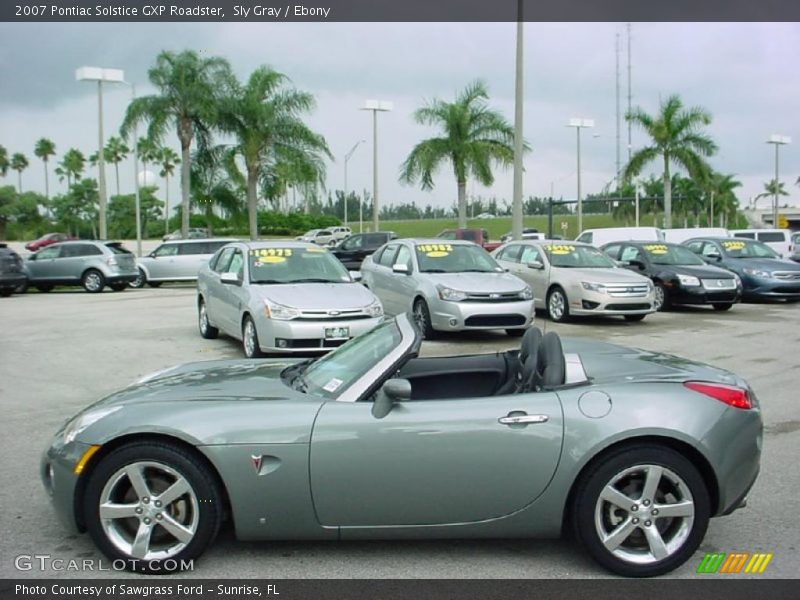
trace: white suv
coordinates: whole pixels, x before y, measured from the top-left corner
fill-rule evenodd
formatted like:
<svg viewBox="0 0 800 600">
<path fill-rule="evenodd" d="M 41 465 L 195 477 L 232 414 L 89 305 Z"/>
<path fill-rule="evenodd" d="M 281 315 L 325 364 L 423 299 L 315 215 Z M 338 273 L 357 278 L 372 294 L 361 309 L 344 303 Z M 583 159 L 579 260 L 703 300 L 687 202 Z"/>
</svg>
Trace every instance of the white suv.
<svg viewBox="0 0 800 600">
<path fill-rule="evenodd" d="M 792 242 L 792 232 L 787 229 L 745 229 L 731 231 L 733 236 L 742 238 L 753 239 L 761 242 L 769 246 L 779 254 L 783 258 L 787 258 L 792 255 L 794 249 Z"/>
</svg>

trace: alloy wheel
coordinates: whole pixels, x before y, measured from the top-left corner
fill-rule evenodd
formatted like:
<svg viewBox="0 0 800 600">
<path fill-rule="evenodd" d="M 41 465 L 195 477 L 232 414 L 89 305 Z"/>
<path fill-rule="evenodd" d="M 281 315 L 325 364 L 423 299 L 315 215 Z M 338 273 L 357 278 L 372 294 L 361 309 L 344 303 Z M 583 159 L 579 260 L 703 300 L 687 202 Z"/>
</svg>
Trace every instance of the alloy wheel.
<svg viewBox="0 0 800 600">
<path fill-rule="evenodd" d="M 548 305 L 549 314 L 554 321 L 559 321 L 564 317 L 565 309 L 565 299 L 563 294 L 559 290 L 555 290 L 551 293 Z"/>
<path fill-rule="evenodd" d="M 660 311 L 664 308 L 665 293 L 664 289 L 660 285 L 656 285 L 654 291 L 654 308 L 656 311 Z"/>
<path fill-rule="evenodd" d="M 244 330 L 243 342 L 246 356 L 249 357 L 256 356 L 257 348 L 255 325 L 251 319 L 247 319 L 245 323 Z"/>
<path fill-rule="evenodd" d="M 95 292 L 99 291 L 102 287 L 101 275 L 95 272 L 91 272 L 86 274 L 85 279 L 85 286 L 87 290 L 91 292 Z"/>
</svg>

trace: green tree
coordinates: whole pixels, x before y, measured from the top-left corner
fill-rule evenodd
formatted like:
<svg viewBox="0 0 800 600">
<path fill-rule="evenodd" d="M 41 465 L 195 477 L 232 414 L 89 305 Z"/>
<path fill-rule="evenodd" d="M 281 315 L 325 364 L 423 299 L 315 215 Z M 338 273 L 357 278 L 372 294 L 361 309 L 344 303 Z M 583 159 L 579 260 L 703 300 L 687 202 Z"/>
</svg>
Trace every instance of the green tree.
<svg viewBox="0 0 800 600">
<path fill-rule="evenodd" d="M 708 221 L 710 226 L 714 225 L 715 215 L 722 215 L 724 220 L 722 226 L 727 227 L 729 223 L 734 222 L 739 208 L 739 202 L 734 191 L 737 188 L 742 186 L 742 183 L 734 178 L 734 175 L 726 175 L 712 171 L 708 179 L 707 195 L 709 216 Z M 711 202 L 713 197 L 713 207 Z"/>
<path fill-rule="evenodd" d="M 133 238 L 136 234 L 135 194 L 112 196 L 108 206 L 108 211 L 111 237 L 120 238 Z M 143 232 L 148 231 L 148 225 L 161 218 L 164 203 L 154 195 L 154 189 L 150 187 L 140 188 L 140 205 L 141 227 Z"/>
<path fill-rule="evenodd" d="M 764 183 L 764 191 L 760 193 L 756 196 L 756 199 L 765 198 L 771 198 L 775 196 L 789 196 L 789 192 L 785 188 L 784 182 L 777 182 L 774 178 L 768 182 Z"/>
<path fill-rule="evenodd" d="M 190 205 L 190 150 L 194 139 L 201 145 L 207 145 L 210 141 L 210 129 L 217 120 L 217 107 L 220 96 L 225 94 L 232 79 L 230 67 L 224 59 L 216 57 L 204 58 L 194 51 L 187 50 L 180 53 L 164 51 L 159 54 L 154 65 L 148 72 L 148 78 L 160 93 L 134 99 L 128 107 L 121 131 L 123 137 L 127 137 L 139 122 L 148 122 L 148 138 L 159 144 L 170 126 L 175 126 L 180 143 L 182 167 L 181 172 L 182 211 L 181 231 L 185 237 L 188 233 Z"/>
<path fill-rule="evenodd" d="M 108 140 L 104 149 L 104 160 L 114 165 L 116 184 L 116 194 L 120 195 L 119 163 L 126 159 L 130 150 L 121 138 L 116 136 L 112 136 Z"/>
<path fill-rule="evenodd" d="M 623 171 L 623 178 L 629 179 L 639 175 L 645 166 L 660 157 L 663 163 L 664 209 L 664 228 L 672 228 L 672 203 L 670 165 L 674 165 L 684 168 L 692 178 L 699 179 L 711 169 L 703 158 L 713 155 L 718 148 L 709 136 L 702 131 L 702 127 L 710 124 L 712 119 L 711 114 L 702 107 L 685 108 L 679 96 L 673 95 L 661 103 L 657 116 L 648 115 L 641 107 L 635 107 L 626 114 L 626 120 L 641 127 L 651 139 L 651 144 L 636 151 Z"/>
<path fill-rule="evenodd" d="M 135 151 L 139 160 L 142 164 L 142 169 L 145 173 L 148 171 L 147 166 L 151 163 L 155 163 L 159 161 L 161 156 L 161 149 L 152 138 L 142 137 L 136 142 Z M 151 185 L 155 185 L 154 181 Z"/>
<path fill-rule="evenodd" d="M 242 190 L 244 186 L 244 182 L 240 174 L 231 178 L 229 162 L 234 158 L 231 149 L 219 148 L 193 152 L 191 165 L 192 177 L 192 199 L 194 204 L 202 207 L 206 220 L 206 226 L 210 234 L 213 234 L 214 222 L 214 208 L 218 209 L 228 217 L 228 221 L 238 222 L 242 220 L 244 200 Z"/>
<path fill-rule="evenodd" d="M 18 172 L 18 192 L 22 194 L 22 173 L 29 165 L 27 157 L 22 153 L 14 153 L 11 158 L 10 163 L 10 167 Z"/>
<path fill-rule="evenodd" d="M 7 150 L 4 146 L 0 145 L 0 176 L 5 177 L 7 174 L 10 164 Z"/>
<path fill-rule="evenodd" d="M 446 102 L 436 99 L 414 112 L 414 119 L 418 124 L 440 127 L 442 136 L 424 140 L 415 146 L 401 167 L 401 181 L 410 184 L 420 181 L 422 189 L 428 190 L 434 188 L 433 175 L 444 162 L 450 162 L 456 178 L 458 197 L 458 227 L 467 227 L 466 185 L 469 177 L 473 177 L 482 184 L 487 186 L 493 183 L 492 163 L 507 166 L 513 162 L 514 130 L 502 115 L 488 106 L 488 89 L 483 81 L 475 81 L 458 94 L 454 102 Z"/>
<path fill-rule="evenodd" d="M 99 201 L 99 196 L 97 188 L 97 182 L 93 179 L 81 179 L 74 182 L 67 193 L 53 198 L 52 205 L 55 216 L 67 229 L 70 234 L 79 234 L 81 228 L 91 227 L 92 235 L 96 237 L 96 226 Z"/>
<path fill-rule="evenodd" d="M 164 211 L 165 233 L 169 233 L 169 178 L 174 175 L 175 167 L 180 163 L 180 159 L 175 151 L 168 147 L 164 147 L 160 151 L 159 155 L 160 171 L 159 175 L 165 180 L 165 192 L 166 206 Z"/>
<path fill-rule="evenodd" d="M 13 218 L 16 210 L 15 206 L 19 195 L 13 186 L 2 186 L 0 189 L 0 240 L 6 240 L 6 231 L 7 225 Z"/>
<path fill-rule="evenodd" d="M 251 239 L 258 239 L 257 212 L 257 194 L 259 182 L 264 178 L 269 178 L 269 172 L 281 163 L 292 166 L 296 171 L 300 171 L 306 179 L 314 175 L 324 180 L 324 166 L 323 157 L 332 157 L 324 138 L 306 126 L 300 118 L 313 109 L 316 104 L 312 95 L 286 86 L 287 80 L 286 76 L 266 66 L 255 69 L 244 86 L 235 81 L 229 93 L 220 102 L 219 128 L 235 138 L 234 151 L 244 162 L 247 193 L 249 232 Z"/>
<path fill-rule="evenodd" d="M 80 179 L 85 169 L 86 159 L 83 153 L 79 149 L 71 148 L 62 157 L 62 159 L 55 171 L 61 181 L 66 178 L 68 190 L 71 189 L 73 182 Z"/>
<path fill-rule="evenodd" d="M 49 181 L 48 162 L 50 157 L 56 154 L 54 142 L 46 138 L 41 138 L 35 143 L 34 154 L 43 161 L 45 176 L 45 195 L 48 200 L 49 198 Z"/>
</svg>

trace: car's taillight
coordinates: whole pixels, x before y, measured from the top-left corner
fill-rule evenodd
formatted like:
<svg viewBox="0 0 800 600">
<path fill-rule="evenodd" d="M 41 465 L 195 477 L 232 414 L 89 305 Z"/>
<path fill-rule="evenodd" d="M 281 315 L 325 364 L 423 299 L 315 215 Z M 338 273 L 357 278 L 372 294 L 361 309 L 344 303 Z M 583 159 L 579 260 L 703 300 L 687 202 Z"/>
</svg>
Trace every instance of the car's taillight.
<svg viewBox="0 0 800 600">
<path fill-rule="evenodd" d="M 732 407 L 743 409 L 752 409 L 752 403 L 747 390 L 739 387 L 707 382 L 690 382 L 684 382 L 684 387 L 718 400 Z"/>
<path fill-rule="evenodd" d="M 106 261 L 109 266 L 117 266 L 118 264 L 117 258 L 114 256 L 111 257 L 106 260 L 108 261 Z"/>
</svg>

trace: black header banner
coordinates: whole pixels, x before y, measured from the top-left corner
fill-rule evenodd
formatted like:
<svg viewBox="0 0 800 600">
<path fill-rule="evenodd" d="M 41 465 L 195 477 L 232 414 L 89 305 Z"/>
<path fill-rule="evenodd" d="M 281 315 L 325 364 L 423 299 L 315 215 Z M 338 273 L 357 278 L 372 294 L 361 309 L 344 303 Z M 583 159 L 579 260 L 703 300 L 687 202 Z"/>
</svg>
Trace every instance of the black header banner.
<svg viewBox="0 0 800 600">
<path fill-rule="evenodd" d="M 3 0 L 0 4 L 0 22 L 169 22 L 296 22 L 300 21 L 329 22 L 498 22 L 519 20 L 518 5 L 523 4 L 522 19 L 531 22 L 645 22 L 650 21 L 697 22 L 750 21 L 800 21 L 800 2 L 794 0 L 449 0 L 128 0 Z"/>
</svg>

